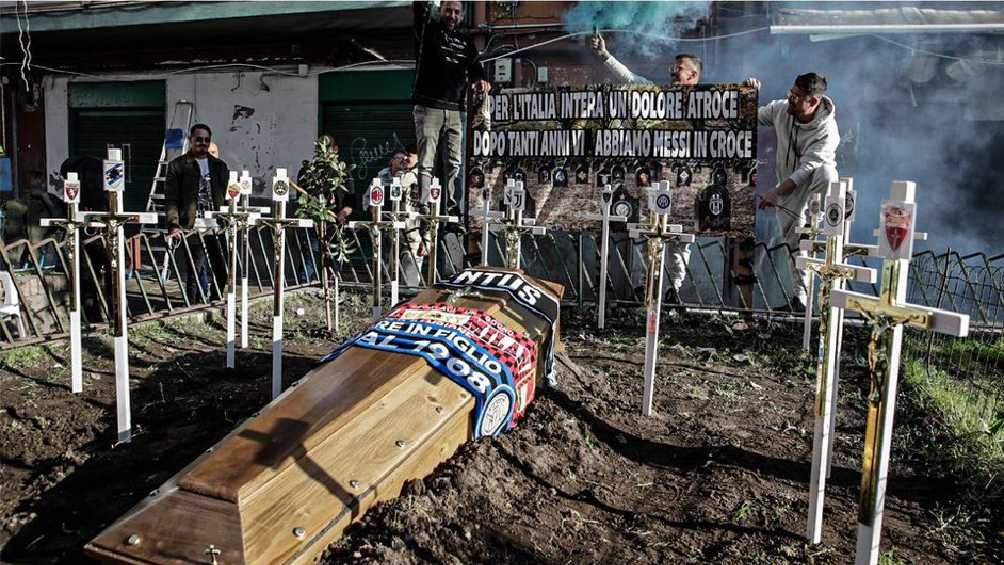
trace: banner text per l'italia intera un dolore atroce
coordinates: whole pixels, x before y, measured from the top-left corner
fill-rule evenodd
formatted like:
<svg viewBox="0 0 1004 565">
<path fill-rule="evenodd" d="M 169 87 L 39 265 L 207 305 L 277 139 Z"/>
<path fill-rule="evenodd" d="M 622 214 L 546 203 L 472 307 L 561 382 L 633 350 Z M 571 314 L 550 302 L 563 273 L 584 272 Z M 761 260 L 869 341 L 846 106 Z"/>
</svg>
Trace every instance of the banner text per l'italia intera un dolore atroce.
<svg viewBox="0 0 1004 565">
<path fill-rule="evenodd" d="M 585 218 L 599 214 L 599 188 L 608 183 L 615 189 L 612 213 L 636 221 L 644 215 L 644 189 L 664 179 L 670 181 L 673 201 L 671 222 L 683 224 L 687 230 L 706 235 L 753 236 L 756 171 L 756 132 L 757 90 L 734 84 L 707 84 L 695 86 L 598 86 L 572 89 L 504 90 L 490 94 L 490 127 L 475 125 L 468 140 L 468 189 L 472 207 L 479 207 L 484 185 L 492 186 L 492 209 L 500 209 L 502 188 L 510 177 L 523 181 L 527 191 L 527 212 L 548 226 L 575 228 L 591 223 Z"/>
</svg>

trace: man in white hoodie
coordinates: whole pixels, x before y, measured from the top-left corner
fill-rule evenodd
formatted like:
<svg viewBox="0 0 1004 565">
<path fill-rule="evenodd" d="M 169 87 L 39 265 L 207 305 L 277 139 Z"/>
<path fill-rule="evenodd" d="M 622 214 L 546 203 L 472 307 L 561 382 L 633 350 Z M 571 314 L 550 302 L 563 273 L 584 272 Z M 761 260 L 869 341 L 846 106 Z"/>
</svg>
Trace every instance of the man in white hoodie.
<svg viewBox="0 0 1004 565">
<path fill-rule="evenodd" d="M 840 138 L 835 118 L 836 110 L 833 101 L 824 94 L 827 88 L 826 77 L 812 72 L 797 76 L 786 99 L 776 100 L 758 109 L 758 125 L 775 128 L 777 137 L 776 160 L 777 186 L 764 194 L 759 204 L 760 209 L 775 207 L 779 229 L 770 246 L 785 242 L 794 253 L 798 250 L 799 235 L 796 230 L 800 227 L 814 224 L 816 220 L 809 212 L 809 201 L 813 193 L 825 194 L 830 182 L 838 180 L 835 157 Z M 804 274 L 794 269 L 794 296 L 791 306 L 794 310 L 803 309 L 806 302 L 806 290 L 802 282 Z"/>
</svg>

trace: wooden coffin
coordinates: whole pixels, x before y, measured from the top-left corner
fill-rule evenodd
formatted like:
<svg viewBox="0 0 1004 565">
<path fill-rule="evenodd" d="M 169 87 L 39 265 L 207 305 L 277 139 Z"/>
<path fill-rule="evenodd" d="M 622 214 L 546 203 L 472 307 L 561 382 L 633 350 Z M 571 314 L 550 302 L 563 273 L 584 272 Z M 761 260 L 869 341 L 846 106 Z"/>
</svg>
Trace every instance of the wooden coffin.
<svg viewBox="0 0 1004 565">
<path fill-rule="evenodd" d="M 96 537 L 85 548 L 88 554 L 105 562 L 141 564 L 207 563 L 234 564 L 298 563 L 310 561 L 376 502 L 398 496 L 405 481 L 425 476 L 474 436 L 479 417 L 486 422 L 488 407 L 476 414 L 476 395 L 448 377 L 428 359 L 416 355 L 365 348 L 359 344 L 371 334 L 362 332 L 353 346 L 336 349 L 337 358 L 316 368 Z M 473 342 L 510 335 L 523 341 L 518 354 L 498 353 L 507 367 L 525 377 L 511 416 L 525 409 L 537 383 L 546 378 L 557 342 L 557 309 L 563 288 L 509 270 L 487 268 L 468 270 L 396 307 L 379 325 L 388 330 L 422 327 L 476 320 L 486 329 L 479 338 L 466 326 L 454 326 L 455 331 L 465 330 Z M 396 336 L 370 339 L 375 348 Z M 535 350 L 532 366 L 526 364 L 530 348 Z"/>
</svg>

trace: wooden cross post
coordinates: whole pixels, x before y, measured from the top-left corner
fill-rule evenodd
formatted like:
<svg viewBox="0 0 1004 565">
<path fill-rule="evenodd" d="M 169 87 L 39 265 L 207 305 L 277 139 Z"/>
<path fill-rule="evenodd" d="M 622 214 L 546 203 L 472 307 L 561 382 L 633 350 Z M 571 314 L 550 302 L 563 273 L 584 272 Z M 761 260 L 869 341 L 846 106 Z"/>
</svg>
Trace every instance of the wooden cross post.
<svg viewBox="0 0 1004 565">
<path fill-rule="evenodd" d="M 68 172 L 64 184 L 64 201 L 66 205 L 66 218 L 42 218 L 39 224 L 44 227 L 61 226 L 66 230 L 68 269 L 69 304 L 70 340 L 71 392 L 75 394 L 82 392 L 81 304 L 79 258 L 80 253 L 79 228 L 89 225 L 79 217 L 79 203 L 80 183 L 77 172 Z M 103 224 L 97 223 L 96 227 L 103 227 Z"/>
<path fill-rule="evenodd" d="M 482 190 L 482 207 L 471 211 L 472 215 L 480 216 L 482 220 L 481 247 L 481 266 L 486 267 L 490 265 L 488 265 L 490 234 L 490 227 L 494 225 L 504 225 L 499 220 L 504 216 L 501 212 L 491 210 L 491 187 L 486 183 Z"/>
<path fill-rule="evenodd" d="M 830 184 L 824 207 L 822 234 L 826 235 L 825 259 L 820 259 L 804 255 L 797 256 L 796 267 L 808 273 L 814 273 L 821 278 L 820 307 L 821 316 L 819 354 L 816 371 L 815 420 L 813 442 L 813 455 L 810 479 L 809 506 L 807 529 L 807 539 L 814 544 L 821 542 L 823 503 L 834 421 L 833 417 L 835 400 L 834 377 L 838 363 L 837 345 L 839 337 L 840 310 L 831 305 L 830 294 L 832 290 L 843 289 L 845 279 L 868 283 L 875 283 L 875 271 L 866 267 L 858 267 L 843 263 L 844 254 L 845 220 L 845 181 L 838 181 Z"/>
<path fill-rule="evenodd" d="M 241 349 L 247 349 L 249 336 L 248 327 L 248 306 L 250 258 L 250 222 L 241 222 L 240 229 L 242 237 L 243 271 L 241 275 Z M 247 170 L 243 170 L 239 179 L 240 191 L 240 204 L 237 211 L 246 214 L 250 213 L 251 209 L 249 200 L 253 190 L 253 182 Z M 259 218 L 262 212 L 258 212 Z"/>
<path fill-rule="evenodd" d="M 284 295 L 285 255 L 286 228 L 294 227 L 313 227 L 313 221 L 306 219 L 286 218 L 286 207 L 289 196 L 290 186 L 286 168 L 278 168 L 273 179 L 272 190 L 273 209 L 271 218 L 257 220 L 257 222 L 272 227 L 275 256 L 273 282 L 273 319 L 272 352 L 273 361 L 271 390 L 273 399 L 281 395 L 282 383 L 282 366 Z"/>
<path fill-rule="evenodd" d="M 814 297 L 814 273 L 810 270 L 802 270 L 802 281 L 807 291 L 804 317 L 806 324 L 803 329 L 803 350 L 808 353 L 811 349 L 811 325 Z M 822 232 L 817 224 L 815 225 L 816 213 L 809 214 L 813 219 L 810 225 L 797 228 L 795 232 L 804 235 L 808 238 L 800 241 L 814 241 Z M 798 254 L 795 260 L 797 265 L 799 259 L 814 256 L 816 249 L 804 249 L 800 243 Z M 813 193 L 810 198 L 809 210 L 819 210 L 821 206 L 821 196 Z"/>
<path fill-rule="evenodd" d="M 439 214 L 440 203 L 442 191 L 438 178 L 433 177 L 430 186 L 422 191 L 420 203 L 428 209 L 428 213 L 416 216 L 427 224 L 431 239 L 431 247 L 428 251 L 427 273 L 426 278 L 427 284 L 430 288 L 437 283 L 438 251 L 438 234 L 440 222 L 448 223 L 459 223 L 459 218 L 455 216 L 443 215 Z"/>
<path fill-rule="evenodd" d="M 390 301 L 392 305 L 398 304 L 399 300 L 400 274 L 400 251 L 401 229 L 393 229 L 392 238 L 391 271 L 390 292 L 391 296 Z M 389 188 L 389 197 L 392 204 L 392 211 L 384 214 L 392 221 L 398 221 L 405 222 L 416 217 L 418 212 L 402 211 L 403 190 L 400 177 L 394 177 Z"/>
<path fill-rule="evenodd" d="M 601 190 L 600 210 L 601 214 L 597 216 L 587 216 L 587 219 L 601 221 L 601 244 L 599 270 L 597 318 L 598 329 L 605 329 L 605 312 L 607 279 L 608 275 L 609 235 L 611 222 L 628 222 L 628 217 L 611 215 L 613 188 L 608 182 Z"/>
<path fill-rule="evenodd" d="M 259 212 L 253 211 L 239 210 L 238 203 L 241 197 L 242 188 L 236 171 L 231 171 L 229 177 L 226 199 L 228 203 L 227 207 L 218 212 L 206 211 L 206 217 L 210 219 L 221 219 L 223 224 L 227 227 L 228 245 L 231 251 L 230 255 L 229 276 L 226 293 L 226 368 L 235 368 L 236 316 L 236 291 L 238 284 L 238 269 L 237 252 L 239 236 L 241 232 L 247 233 L 248 227 L 254 224 L 260 216 Z"/>
<path fill-rule="evenodd" d="M 117 439 L 121 444 L 131 441 L 131 421 L 129 377 L 127 314 L 125 243 L 124 227 L 125 223 L 156 224 L 158 220 L 156 212 L 124 212 L 122 194 L 125 188 L 125 165 L 122 159 L 121 149 L 108 148 L 108 159 L 103 162 L 103 184 L 107 196 L 108 212 L 85 212 L 81 214 L 85 220 L 94 220 L 104 227 L 114 291 L 111 303 L 113 314 L 112 324 L 116 378 Z"/>
<path fill-rule="evenodd" d="M 506 268 L 517 270 L 520 269 L 521 259 L 521 240 L 523 232 L 529 232 L 534 235 L 542 235 L 546 233 L 546 228 L 534 225 L 535 220 L 523 217 L 525 202 L 525 194 L 523 181 L 509 178 L 504 194 L 504 202 L 507 208 L 503 221 L 506 250 Z"/>
<path fill-rule="evenodd" d="M 859 312 L 872 326 L 868 357 L 871 381 L 862 465 L 862 482 L 859 497 L 858 528 L 856 559 L 858 565 L 874 565 L 878 561 L 882 518 L 887 482 L 897 384 L 904 324 L 925 330 L 963 337 L 968 335 L 969 317 L 962 314 L 905 303 L 915 220 L 915 184 L 911 181 L 893 181 L 890 200 L 883 201 L 880 214 L 878 255 L 883 258 L 881 288 L 879 298 L 846 290 L 832 290 L 831 300 L 835 307 Z"/>
<path fill-rule="evenodd" d="M 373 265 L 372 271 L 373 291 L 372 315 L 374 319 L 379 318 L 383 314 L 382 297 L 382 229 L 393 229 L 397 230 L 405 228 L 405 223 L 397 220 L 391 220 L 387 221 L 381 220 L 381 210 L 383 206 L 385 197 L 385 191 L 379 178 L 374 178 L 368 192 L 368 202 L 372 217 L 372 221 L 357 221 L 349 222 L 349 228 L 366 227 L 370 230 L 371 239 L 373 243 L 372 257 Z"/>
<path fill-rule="evenodd" d="M 691 234 L 683 234 L 681 225 L 668 223 L 671 206 L 670 184 L 668 180 L 662 180 L 658 186 L 647 189 L 650 218 L 648 226 L 629 225 L 629 236 L 633 239 L 646 239 L 647 267 L 645 300 L 647 311 L 646 334 L 646 352 L 644 372 L 644 388 L 642 408 L 643 415 L 651 416 L 654 391 L 654 377 L 658 351 L 658 344 L 665 262 L 665 240 L 675 240 L 687 243 L 694 243 L 695 237 Z"/>
</svg>

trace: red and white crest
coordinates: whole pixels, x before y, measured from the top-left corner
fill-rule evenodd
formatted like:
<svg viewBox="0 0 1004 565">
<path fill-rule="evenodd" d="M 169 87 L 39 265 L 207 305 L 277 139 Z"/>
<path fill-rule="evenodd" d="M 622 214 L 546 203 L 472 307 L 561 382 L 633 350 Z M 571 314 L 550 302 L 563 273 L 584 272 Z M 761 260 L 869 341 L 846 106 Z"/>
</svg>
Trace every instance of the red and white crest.
<svg viewBox="0 0 1004 565">
<path fill-rule="evenodd" d="M 379 207 L 383 205 L 384 199 L 384 191 L 382 187 L 378 185 L 372 185 L 370 191 L 370 206 L 375 206 Z"/>
<path fill-rule="evenodd" d="M 894 206 L 890 206 L 883 211 L 885 223 L 885 233 L 888 244 L 893 251 L 899 251 L 909 232 L 911 220 L 909 212 L 906 208 Z"/>
<path fill-rule="evenodd" d="M 421 194 L 421 204 L 432 204 L 437 205 L 440 201 L 442 193 L 442 188 L 438 178 L 433 177 L 427 186 L 423 187 Z"/>
<path fill-rule="evenodd" d="M 881 209 L 879 240 L 879 255 L 887 259 L 910 259 L 912 252 L 915 212 L 916 207 L 915 203 L 898 201 L 883 201 Z"/>
</svg>

